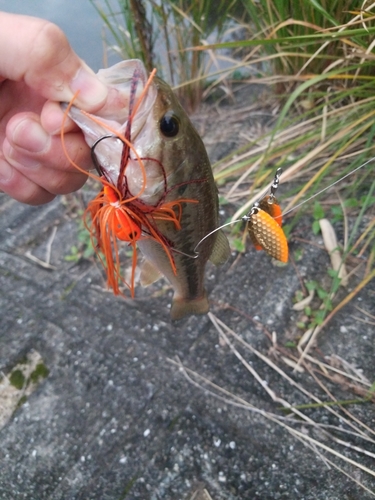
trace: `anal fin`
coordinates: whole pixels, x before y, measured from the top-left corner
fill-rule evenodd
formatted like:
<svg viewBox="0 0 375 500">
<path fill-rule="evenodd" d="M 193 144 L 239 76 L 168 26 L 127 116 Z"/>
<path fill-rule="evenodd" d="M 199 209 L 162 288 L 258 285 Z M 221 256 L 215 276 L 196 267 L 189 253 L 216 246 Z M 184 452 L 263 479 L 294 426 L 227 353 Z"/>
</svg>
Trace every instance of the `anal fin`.
<svg viewBox="0 0 375 500">
<path fill-rule="evenodd" d="M 140 282 L 143 287 L 146 287 L 159 280 L 163 276 L 161 272 L 149 261 L 145 259 L 142 263 L 140 267 Z"/>
</svg>

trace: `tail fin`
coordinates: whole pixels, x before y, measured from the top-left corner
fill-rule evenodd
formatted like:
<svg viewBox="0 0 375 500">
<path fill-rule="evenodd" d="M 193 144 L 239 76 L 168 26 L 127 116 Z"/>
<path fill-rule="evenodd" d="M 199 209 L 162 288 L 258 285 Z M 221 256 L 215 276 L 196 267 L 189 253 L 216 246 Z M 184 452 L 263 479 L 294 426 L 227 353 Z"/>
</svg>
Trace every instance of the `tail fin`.
<svg viewBox="0 0 375 500">
<path fill-rule="evenodd" d="M 178 298 L 173 300 L 172 306 L 170 312 L 172 320 L 178 320 L 183 318 L 186 316 L 196 314 L 206 314 L 209 310 L 209 304 L 206 292 L 204 292 L 204 295 L 200 298 L 189 300 L 182 298 Z"/>
</svg>

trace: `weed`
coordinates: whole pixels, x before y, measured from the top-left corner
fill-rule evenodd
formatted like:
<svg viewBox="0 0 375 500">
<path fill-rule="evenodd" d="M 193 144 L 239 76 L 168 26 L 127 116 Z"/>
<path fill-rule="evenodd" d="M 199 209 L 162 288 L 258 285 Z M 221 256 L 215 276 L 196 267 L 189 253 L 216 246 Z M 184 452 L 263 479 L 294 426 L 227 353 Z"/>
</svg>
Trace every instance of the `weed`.
<svg viewBox="0 0 375 500">
<path fill-rule="evenodd" d="M 9 380 L 12 385 L 17 389 L 20 390 L 24 387 L 26 380 L 24 375 L 22 371 L 18 369 L 19 370 L 14 370 L 10 375 Z"/>
<path fill-rule="evenodd" d="M 105 0 L 101 3 L 90 0 L 100 15 L 110 35 L 107 45 L 125 58 L 137 58 L 142 59 L 149 71 L 154 67 L 158 68 L 160 76 L 173 86 L 178 86 L 177 93 L 184 106 L 191 111 L 195 109 L 201 101 L 206 78 L 211 67 L 217 67 L 220 55 L 198 51 L 186 50 L 207 43 L 211 36 L 218 40 L 224 39 L 227 31 L 233 22 L 230 14 L 236 11 L 241 4 L 240 0 L 201 0 L 190 2 L 183 0 L 168 0 L 161 2 L 153 0 Z"/>
<path fill-rule="evenodd" d="M 90 234 L 87 230 L 81 216 L 77 221 L 77 239 L 79 243 L 78 245 L 73 245 L 70 250 L 70 254 L 65 256 L 65 260 L 70 262 L 74 262 L 76 263 L 82 259 L 88 259 L 94 256 L 95 252 L 92 244 Z"/>
</svg>

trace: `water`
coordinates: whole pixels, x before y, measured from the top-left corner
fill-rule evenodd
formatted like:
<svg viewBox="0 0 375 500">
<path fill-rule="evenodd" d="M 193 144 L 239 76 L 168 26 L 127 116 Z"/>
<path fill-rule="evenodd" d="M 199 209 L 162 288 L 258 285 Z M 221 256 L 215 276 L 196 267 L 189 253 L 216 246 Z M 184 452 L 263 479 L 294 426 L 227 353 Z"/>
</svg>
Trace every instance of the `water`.
<svg viewBox="0 0 375 500">
<path fill-rule="evenodd" d="M 103 59 L 103 50 L 102 33 L 103 23 L 95 9 L 89 0 L 79 0 L 67 2 L 66 0 L 35 0 L 31 1 L 19 0 L 0 0 L 0 11 L 33 16 L 49 20 L 58 25 L 65 33 L 76 53 L 95 71 L 104 66 Z M 110 59 L 109 64 L 113 64 L 119 60 L 114 57 Z"/>
</svg>

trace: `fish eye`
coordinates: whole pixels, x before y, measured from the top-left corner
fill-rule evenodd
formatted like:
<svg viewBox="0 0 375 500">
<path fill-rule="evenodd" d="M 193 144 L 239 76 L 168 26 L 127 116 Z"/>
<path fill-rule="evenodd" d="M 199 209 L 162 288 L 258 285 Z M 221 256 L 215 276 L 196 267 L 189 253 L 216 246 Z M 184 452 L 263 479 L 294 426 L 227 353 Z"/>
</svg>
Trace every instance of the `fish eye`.
<svg viewBox="0 0 375 500">
<path fill-rule="evenodd" d="M 173 114 L 166 113 L 161 119 L 159 123 L 160 130 L 162 134 L 166 137 L 174 137 L 178 134 L 180 126 L 180 123 L 177 117 Z"/>
</svg>

